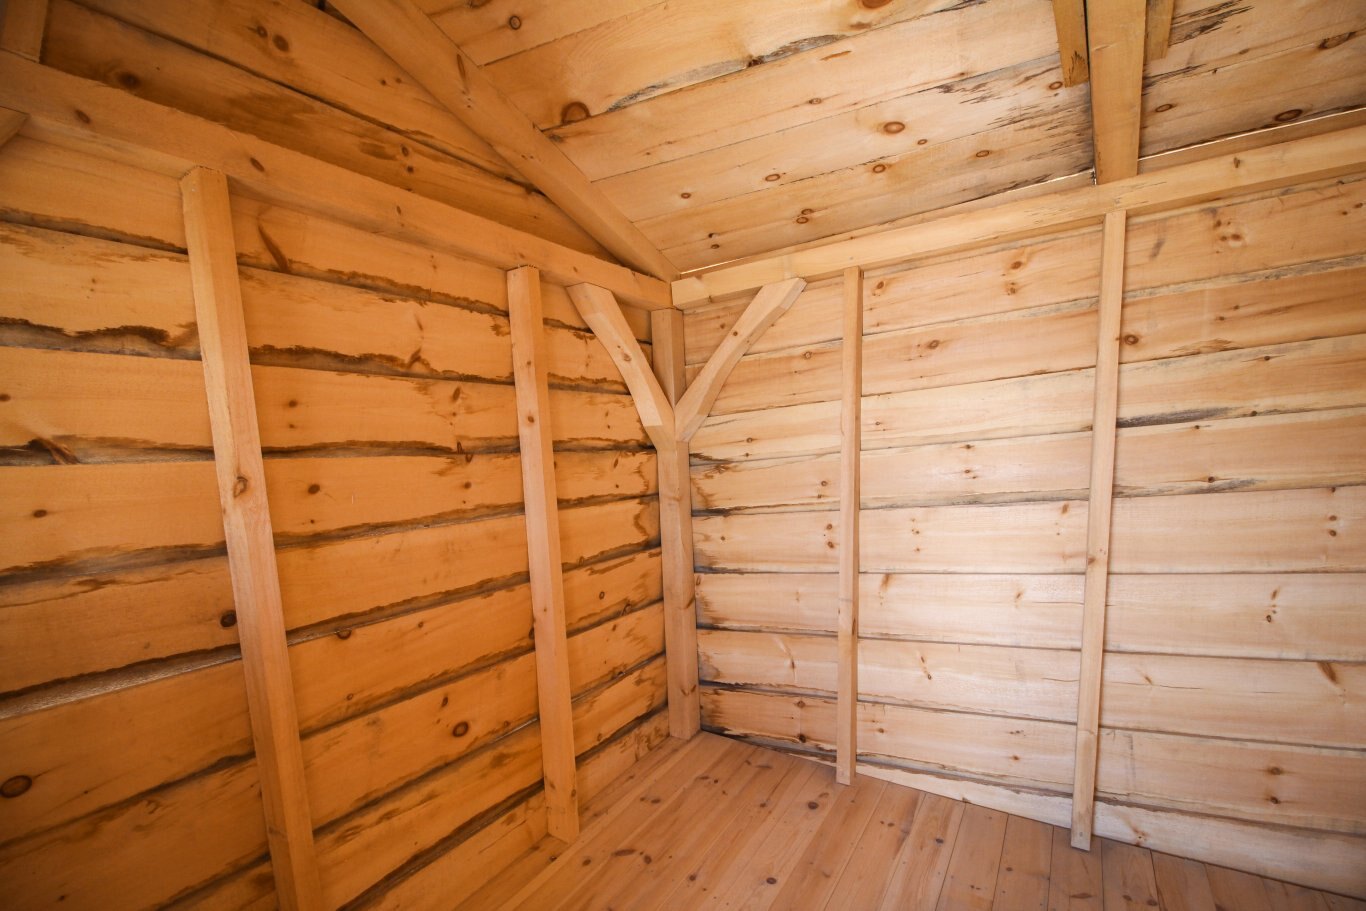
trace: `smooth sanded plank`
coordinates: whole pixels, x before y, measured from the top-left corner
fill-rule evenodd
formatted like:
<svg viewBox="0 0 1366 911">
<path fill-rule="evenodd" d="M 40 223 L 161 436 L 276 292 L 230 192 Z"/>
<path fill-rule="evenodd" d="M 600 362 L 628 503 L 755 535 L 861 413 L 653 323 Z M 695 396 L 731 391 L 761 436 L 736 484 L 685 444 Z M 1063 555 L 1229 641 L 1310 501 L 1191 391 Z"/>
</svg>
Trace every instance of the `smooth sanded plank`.
<svg viewBox="0 0 1366 911">
<path fill-rule="evenodd" d="M 1316 891 L 1292 884 L 1268 879 L 1263 879 L 1272 911 L 1328 911 L 1328 905 L 1324 893 Z"/>
<path fill-rule="evenodd" d="M 696 606 L 692 490 L 689 480 L 689 446 L 686 440 L 674 439 L 658 452 L 660 527 L 669 670 L 670 728 L 674 737 L 691 738 L 700 727 L 700 710 L 697 686 Z M 653 311 L 651 324 L 654 353 L 653 369 L 662 395 L 673 412 L 686 391 L 684 321 L 679 310 Z M 676 438 L 676 417 L 669 423 Z"/>
<path fill-rule="evenodd" d="M 830 770 L 821 765 L 776 815 L 777 822 L 751 853 L 740 859 L 729 876 L 717 888 L 708 907 L 759 911 L 772 907 L 811 842 L 833 810 L 837 796 L 837 789 Z"/>
<path fill-rule="evenodd" d="M 883 802 L 888 785 L 880 780 L 865 777 L 857 779 L 851 786 L 836 793 L 834 806 L 809 844 L 801 859 L 772 904 L 774 909 L 817 909 L 825 907 L 845 869 L 860 846 L 862 835 Z"/>
<path fill-rule="evenodd" d="M 1107 214 L 1104 225 L 1091 454 L 1083 609 L 1072 816 L 1072 844 L 1087 849 L 1092 833 L 1105 629 L 1106 600 L 1110 565 L 1111 516 L 1114 486 L 1118 397 L 1120 335 L 1124 288 L 1126 212 L 1121 210 Z"/>
<path fill-rule="evenodd" d="M 907 908 L 926 909 L 934 907 L 942 888 L 954 850 L 966 805 L 962 802 L 931 794 L 923 794 L 908 834 L 897 857 L 890 865 L 887 887 L 880 907 L 881 911 Z"/>
<path fill-rule="evenodd" d="M 1101 863 L 1104 877 L 1104 911 L 1149 911 L 1158 905 L 1159 899 L 1150 853 L 1148 849 L 1105 839 L 1100 846 Z M 1229 907 L 1237 907 L 1243 911 L 1243 906 L 1236 904 Z"/>
<path fill-rule="evenodd" d="M 861 269 L 851 268 L 844 273 L 844 296 L 842 320 L 840 438 L 840 513 L 838 553 L 839 588 L 837 622 L 839 661 L 837 679 L 836 777 L 841 784 L 849 784 L 853 779 L 857 757 L 857 702 L 859 694 L 859 659 L 858 650 L 860 593 L 859 526 L 861 499 L 860 483 L 863 320 L 863 277 Z"/>
<path fill-rule="evenodd" d="M 6 0 L 0 7 L 0 48 L 35 61 L 40 60 L 48 8 L 48 0 Z"/>
<path fill-rule="evenodd" d="M 1161 906 L 1164 911 L 1218 911 L 1206 873 L 1205 865 L 1196 861 L 1154 852 L 1151 856 Z"/>
<path fill-rule="evenodd" d="M 720 901 L 730 896 L 730 887 L 739 882 L 750 868 L 754 854 L 769 836 L 783 824 L 784 817 L 799 803 L 806 804 L 804 795 L 821 769 L 821 765 L 798 760 L 785 774 L 779 787 L 759 806 L 737 816 L 713 844 L 705 856 L 691 866 L 684 876 L 682 869 L 675 872 L 676 887 L 661 901 L 661 907 L 691 907 Z"/>
<path fill-rule="evenodd" d="M 994 911 L 1045 911 L 1048 901 L 1052 859 L 1052 844 L 1053 826 L 1020 816 L 1012 816 L 1008 819 L 1000 869 L 997 879 Z"/>
<path fill-rule="evenodd" d="M 681 744 L 653 771 L 619 789 L 610 788 L 586 808 L 580 839 L 571 849 L 559 851 L 553 859 L 523 881 L 519 887 L 493 890 L 504 894 L 478 895 L 470 909 L 514 908 L 524 905 L 535 895 L 552 896 L 564 891 L 585 869 L 592 870 L 608 857 L 620 838 L 627 836 L 640 825 L 639 814 L 647 808 L 660 806 L 667 799 L 671 799 L 697 775 L 719 760 L 733 744 L 721 738 L 705 736 Z"/>
<path fill-rule="evenodd" d="M 914 822 L 918 817 L 920 805 L 928 796 L 917 790 L 888 784 L 883 797 L 858 842 L 857 849 L 835 885 L 826 909 L 832 911 L 847 908 L 871 909 L 879 906 L 888 890 L 889 882 L 888 871 L 902 853 L 914 830 Z"/>
<path fill-rule="evenodd" d="M 182 182 L 191 273 L 212 436 L 249 707 L 273 869 L 281 904 L 285 911 L 309 911 L 323 906 L 286 641 L 281 592 L 275 555 L 233 235 L 227 180 L 221 173 L 197 167 Z"/>
<path fill-rule="evenodd" d="M 995 889 L 1008 819 L 1008 815 L 982 806 L 971 805 L 966 808 L 944 884 L 936 907 L 938 911 L 991 911 L 995 898 Z"/>
<path fill-rule="evenodd" d="M 1206 869 L 1209 885 L 1217 906 L 1224 908 L 1235 908 L 1239 911 L 1273 911 L 1269 896 L 1264 888 L 1262 878 L 1249 873 L 1208 865 Z"/>
<path fill-rule="evenodd" d="M 695 868 L 715 854 L 718 841 L 737 818 L 748 821 L 768 807 L 788 774 L 804 764 L 803 760 L 770 750 L 758 750 L 732 785 L 725 786 L 713 805 L 688 816 L 686 824 L 671 827 L 662 820 L 632 844 L 644 862 L 629 874 L 625 883 L 614 889 L 612 883 L 605 883 L 592 897 L 590 908 L 602 907 L 645 908 L 660 907 L 678 881 L 687 879 Z"/>
<path fill-rule="evenodd" d="M 508 273 L 508 292 L 527 536 L 538 693 L 548 830 L 551 835 L 572 843 L 579 831 L 563 577 L 561 539 L 549 415 L 550 408 L 539 270 L 524 266 Z"/>
<path fill-rule="evenodd" d="M 627 812 L 599 830 L 592 838 L 582 840 L 562 857 L 568 861 L 551 875 L 534 880 L 507 904 L 508 908 L 525 907 L 553 908 L 576 907 L 600 890 L 600 878 L 621 876 L 628 866 L 641 864 L 644 860 L 635 849 L 635 842 L 661 827 L 675 827 L 706 807 L 715 805 L 723 788 L 732 783 L 759 750 L 746 746 L 737 749 L 735 743 L 718 739 L 718 743 L 704 746 L 708 759 L 689 763 L 657 782 L 634 803 L 634 812 Z"/>
<path fill-rule="evenodd" d="M 1053 0 L 1053 12 L 1058 39 L 1064 86 L 1074 86 L 1086 82 L 1089 77 L 1089 55 L 1086 32 L 1086 12 L 1084 0 Z"/>
<path fill-rule="evenodd" d="M 1091 99 L 1097 182 L 1102 184 L 1136 175 L 1139 150 L 1139 135 L 1142 101 L 1146 6 L 1148 0 L 1086 0 L 1086 21 L 1091 73 Z"/>
<path fill-rule="evenodd" d="M 1098 852 L 1085 852 L 1071 847 L 1068 830 L 1058 827 L 1053 830 L 1051 868 L 1049 891 L 1049 911 L 1103 911 L 1103 886 L 1101 857 Z"/>
</svg>

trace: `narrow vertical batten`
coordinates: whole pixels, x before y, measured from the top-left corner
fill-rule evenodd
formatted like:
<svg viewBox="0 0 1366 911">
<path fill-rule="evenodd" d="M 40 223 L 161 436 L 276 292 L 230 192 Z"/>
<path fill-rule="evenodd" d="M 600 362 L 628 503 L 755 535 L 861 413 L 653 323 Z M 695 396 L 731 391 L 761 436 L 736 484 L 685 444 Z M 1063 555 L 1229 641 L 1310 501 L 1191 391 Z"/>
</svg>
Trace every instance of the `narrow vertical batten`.
<svg viewBox="0 0 1366 911">
<path fill-rule="evenodd" d="M 842 322 L 840 452 L 840 523 L 839 527 L 838 640 L 836 762 L 836 778 L 842 784 L 852 783 L 857 759 L 859 543 L 863 304 L 863 278 L 861 269 L 853 267 L 844 271 Z"/>
<path fill-rule="evenodd" d="M 309 911 L 323 907 L 315 852 L 264 471 L 226 178 L 219 172 L 196 167 L 181 180 L 188 253 L 217 476 L 253 738 L 260 777 L 269 848 L 280 904 L 287 911 Z"/>
<path fill-rule="evenodd" d="M 1104 222 L 1091 456 L 1087 540 L 1072 810 L 1072 846 L 1089 850 L 1094 822 L 1094 800 L 1098 752 L 1098 731 L 1102 680 L 1116 441 L 1120 336 L 1124 286 L 1126 211 L 1109 212 Z"/>
<path fill-rule="evenodd" d="M 560 539 L 539 271 L 531 266 L 508 271 L 507 281 L 523 487 L 536 661 L 539 714 L 548 833 L 569 843 L 576 839 L 579 831 L 574 741 Z"/>
</svg>

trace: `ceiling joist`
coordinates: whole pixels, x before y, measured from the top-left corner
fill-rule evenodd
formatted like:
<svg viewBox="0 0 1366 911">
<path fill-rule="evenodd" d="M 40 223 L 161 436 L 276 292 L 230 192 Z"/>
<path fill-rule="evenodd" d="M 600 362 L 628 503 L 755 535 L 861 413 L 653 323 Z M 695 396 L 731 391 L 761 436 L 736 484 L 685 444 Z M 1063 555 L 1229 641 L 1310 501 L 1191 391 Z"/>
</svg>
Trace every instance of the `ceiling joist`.
<svg viewBox="0 0 1366 911">
<path fill-rule="evenodd" d="M 1064 85 L 1069 87 L 1085 83 L 1089 77 L 1085 0 L 1053 0 L 1053 11 L 1059 46 L 1059 53 Z"/>
<path fill-rule="evenodd" d="M 333 5 L 451 112 L 492 147 L 603 246 L 631 267 L 666 280 L 677 276 L 678 270 L 587 178 L 550 139 L 541 133 L 525 114 L 508 101 L 477 64 L 444 34 L 411 0 L 335 0 Z"/>
<path fill-rule="evenodd" d="M 1163 59 L 1168 51 L 1174 13 L 1174 0 L 1148 0 L 1147 13 L 1146 45 L 1145 58 L 1149 61 Z"/>
<path fill-rule="evenodd" d="M 1091 75 L 1091 98 L 1097 184 L 1134 177 L 1138 172 L 1147 0 L 1089 0 L 1086 4 L 1087 34 Z"/>
</svg>

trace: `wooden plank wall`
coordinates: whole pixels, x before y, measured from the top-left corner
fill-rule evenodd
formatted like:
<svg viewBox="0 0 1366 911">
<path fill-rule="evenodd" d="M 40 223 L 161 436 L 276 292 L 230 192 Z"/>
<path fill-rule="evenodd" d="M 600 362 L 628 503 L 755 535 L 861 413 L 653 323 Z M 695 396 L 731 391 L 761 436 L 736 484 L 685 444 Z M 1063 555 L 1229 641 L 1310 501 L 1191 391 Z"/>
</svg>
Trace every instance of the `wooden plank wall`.
<svg viewBox="0 0 1366 911">
<path fill-rule="evenodd" d="M 1343 179 L 1130 219 L 1122 317 L 1115 492 L 1097 790 L 1096 833 L 1343 891 L 1366 890 L 1366 760 L 1361 690 L 1366 684 L 1366 575 L 1362 490 L 1366 490 L 1366 179 Z M 1100 226 L 867 273 L 864 293 L 859 746 L 862 770 L 1065 825 L 1070 821 L 1100 269 Z M 815 282 L 739 365 L 693 444 L 704 727 L 827 756 L 835 746 L 840 281 Z M 733 303 L 687 311 L 688 362 L 700 363 L 737 315 Z"/>
<path fill-rule="evenodd" d="M 223 535 L 178 187 L 174 179 L 20 135 L 0 149 L 0 531 L 0 831 L 0 904 L 10 907 L 134 908 L 151 906 L 272 907 L 274 899 Z M 521 476 L 505 272 L 355 231 L 338 224 L 234 196 L 232 217 L 310 806 L 326 905 L 418 907 L 457 899 L 546 832 Z M 559 286 L 542 286 L 580 799 L 590 796 L 667 735 L 655 460 L 620 377 Z M 632 310 L 633 328 L 648 341 L 647 314 Z"/>
</svg>

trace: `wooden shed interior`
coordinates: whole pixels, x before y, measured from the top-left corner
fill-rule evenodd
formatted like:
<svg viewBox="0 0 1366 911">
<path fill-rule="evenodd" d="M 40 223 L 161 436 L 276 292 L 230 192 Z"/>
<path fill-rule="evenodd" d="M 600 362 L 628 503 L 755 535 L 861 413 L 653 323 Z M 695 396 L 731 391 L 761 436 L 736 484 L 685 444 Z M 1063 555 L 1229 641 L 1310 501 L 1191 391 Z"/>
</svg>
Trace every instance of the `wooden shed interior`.
<svg viewBox="0 0 1366 911">
<path fill-rule="evenodd" d="M 1366 875 L 1366 2 L 1344 0 L 0 0 L 0 906 L 6 909 L 995 909 L 999 911 L 1364 911 Z"/>
</svg>

